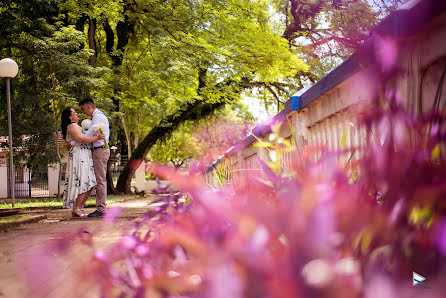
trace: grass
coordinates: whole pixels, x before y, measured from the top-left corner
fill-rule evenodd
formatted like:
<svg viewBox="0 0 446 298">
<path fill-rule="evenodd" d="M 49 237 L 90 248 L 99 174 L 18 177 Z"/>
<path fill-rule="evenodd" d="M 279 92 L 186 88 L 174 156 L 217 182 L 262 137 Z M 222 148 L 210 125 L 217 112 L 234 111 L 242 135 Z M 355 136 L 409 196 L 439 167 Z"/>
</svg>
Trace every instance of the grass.
<svg viewBox="0 0 446 298">
<path fill-rule="evenodd" d="M 62 198 L 56 199 L 58 198 L 43 198 L 35 199 L 29 198 L 31 199 L 19 199 L 15 201 L 15 208 L 33 208 L 31 207 L 39 208 L 58 207 L 62 208 L 63 202 Z M 107 195 L 107 203 L 122 200 L 134 198 L 135 197 L 134 193 L 129 195 Z M 0 201 L 0 209 L 13 208 L 11 203 L 9 199 L 8 201 Z M 96 200 L 95 196 L 90 196 L 85 205 L 96 205 Z"/>
<path fill-rule="evenodd" d="M 19 221 L 22 220 L 29 218 L 29 216 L 27 215 L 15 215 L 11 216 L 5 217 L 0 218 L 0 224 L 6 223 Z"/>
</svg>

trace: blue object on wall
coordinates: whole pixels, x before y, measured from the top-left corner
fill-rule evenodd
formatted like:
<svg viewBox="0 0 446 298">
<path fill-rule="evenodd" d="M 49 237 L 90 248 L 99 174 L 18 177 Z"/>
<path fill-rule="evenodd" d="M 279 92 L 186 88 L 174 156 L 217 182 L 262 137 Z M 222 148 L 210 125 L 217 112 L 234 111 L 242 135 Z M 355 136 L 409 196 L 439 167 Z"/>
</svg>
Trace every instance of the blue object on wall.
<svg viewBox="0 0 446 298">
<path fill-rule="evenodd" d="M 293 96 L 291 97 L 292 103 L 292 108 L 293 112 L 295 110 L 299 110 L 300 108 L 300 96 Z"/>
</svg>

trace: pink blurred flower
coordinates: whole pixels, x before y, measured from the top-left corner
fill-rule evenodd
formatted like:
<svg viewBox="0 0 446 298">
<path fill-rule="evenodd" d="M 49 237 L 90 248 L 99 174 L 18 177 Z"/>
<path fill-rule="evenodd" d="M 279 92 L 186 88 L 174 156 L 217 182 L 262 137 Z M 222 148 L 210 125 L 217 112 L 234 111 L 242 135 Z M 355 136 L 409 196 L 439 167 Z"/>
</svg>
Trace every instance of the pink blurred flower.
<svg viewBox="0 0 446 298">
<path fill-rule="evenodd" d="M 135 248 L 138 242 L 135 238 L 134 236 L 124 236 L 122 240 L 121 241 L 121 246 L 126 249 L 129 250 Z"/>
<path fill-rule="evenodd" d="M 398 46 L 395 40 L 391 38 L 386 36 L 381 36 L 375 33 L 374 37 L 375 45 L 375 53 L 377 61 L 380 65 L 381 69 L 384 73 L 391 71 L 394 67 L 396 63 L 398 56 Z"/>
<path fill-rule="evenodd" d="M 309 262 L 303 267 L 302 272 L 302 276 L 305 282 L 308 286 L 316 288 L 320 288 L 327 287 L 331 282 L 334 278 L 334 274 L 333 267 L 328 261 L 321 259 L 316 259 Z"/>
<path fill-rule="evenodd" d="M 122 211 L 122 207 L 118 206 L 113 206 L 115 207 L 108 208 L 105 214 L 104 219 L 105 221 L 112 222 L 116 221 L 117 219 L 120 215 Z"/>
<path fill-rule="evenodd" d="M 107 258 L 106 255 L 105 251 L 101 249 L 97 249 L 99 250 L 96 250 L 94 254 L 94 258 L 100 261 L 105 262 Z"/>
<path fill-rule="evenodd" d="M 146 244 L 140 244 L 136 247 L 135 251 L 138 256 L 142 257 L 147 255 L 149 251 L 150 250 L 148 245 Z"/>
<path fill-rule="evenodd" d="M 446 256 L 446 218 L 442 218 L 437 226 L 436 230 L 434 234 L 435 239 L 433 239 L 433 242 L 436 243 L 437 246 L 441 253 Z"/>
<path fill-rule="evenodd" d="M 243 298 L 243 285 L 242 281 L 239 277 L 234 267 L 229 264 L 219 264 L 215 266 L 208 272 L 206 297 L 221 298 Z"/>
</svg>

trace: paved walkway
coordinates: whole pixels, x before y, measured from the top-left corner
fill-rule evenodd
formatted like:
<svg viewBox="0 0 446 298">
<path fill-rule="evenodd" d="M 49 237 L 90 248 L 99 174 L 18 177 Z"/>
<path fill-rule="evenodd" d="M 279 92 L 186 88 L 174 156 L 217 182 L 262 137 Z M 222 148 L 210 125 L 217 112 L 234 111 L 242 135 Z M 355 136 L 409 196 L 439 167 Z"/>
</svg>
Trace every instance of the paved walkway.
<svg viewBox="0 0 446 298">
<path fill-rule="evenodd" d="M 92 236 L 95 247 L 105 247 L 117 241 L 125 230 L 131 227 L 132 221 L 147 210 L 148 198 L 112 204 L 122 206 L 123 210 L 118 220 L 113 224 L 97 218 L 87 219 L 72 219 L 70 210 L 58 210 L 32 211 L 31 213 L 47 215 L 47 219 L 37 223 L 22 226 L 0 233 L 0 297 L 65 297 L 99 297 L 99 290 L 96 280 L 75 273 L 81 269 L 91 265 L 92 249 L 84 244 L 75 244 L 69 255 L 59 254 L 47 249 L 45 245 L 53 240 L 83 228 Z M 94 208 L 86 209 L 87 213 L 94 211 Z M 35 288 L 30 290 L 30 285 Z M 34 276 L 33 280 L 28 278 Z"/>
</svg>

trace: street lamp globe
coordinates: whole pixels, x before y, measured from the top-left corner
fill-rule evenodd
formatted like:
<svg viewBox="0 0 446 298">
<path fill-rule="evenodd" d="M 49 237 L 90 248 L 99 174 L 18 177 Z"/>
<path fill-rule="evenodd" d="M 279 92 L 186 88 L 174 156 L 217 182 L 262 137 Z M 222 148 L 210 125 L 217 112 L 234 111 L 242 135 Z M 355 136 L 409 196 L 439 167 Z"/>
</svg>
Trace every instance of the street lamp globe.
<svg viewBox="0 0 446 298">
<path fill-rule="evenodd" d="M 0 61 L 0 77 L 5 78 L 13 78 L 17 75 L 18 71 L 18 66 L 16 62 L 13 59 L 9 58 L 5 58 L 1 60 Z"/>
</svg>

